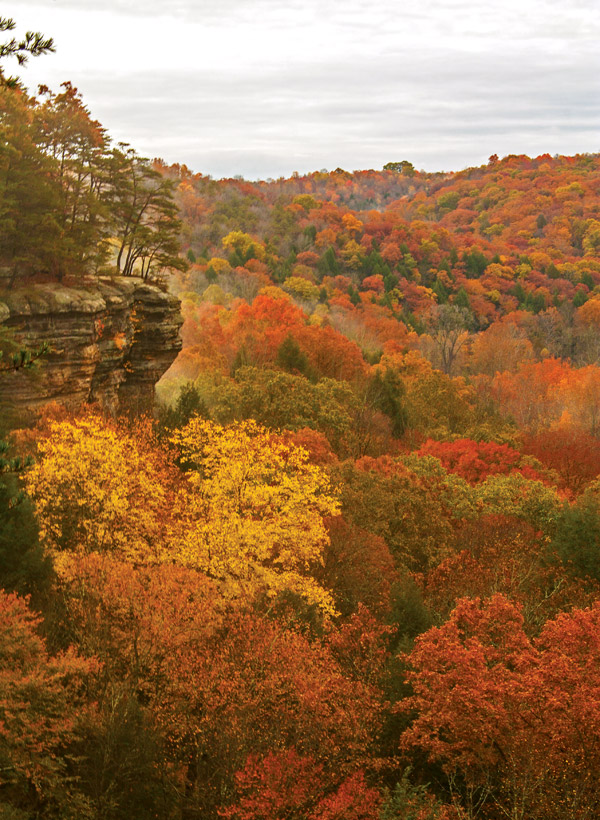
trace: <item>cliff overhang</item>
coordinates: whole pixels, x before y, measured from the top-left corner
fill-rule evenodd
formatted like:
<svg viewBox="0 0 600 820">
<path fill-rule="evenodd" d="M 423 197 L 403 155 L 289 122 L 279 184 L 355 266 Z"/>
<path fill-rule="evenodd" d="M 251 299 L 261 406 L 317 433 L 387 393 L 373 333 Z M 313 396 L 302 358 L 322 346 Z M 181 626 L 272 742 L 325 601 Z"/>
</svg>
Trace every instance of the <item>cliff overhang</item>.
<svg viewBox="0 0 600 820">
<path fill-rule="evenodd" d="M 17 345 L 35 350 L 45 343 L 50 347 L 36 368 L 26 371 L 0 372 L 0 406 L 25 416 L 32 415 L 49 403 L 55 402 L 69 409 L 77 409 L 88 403 L 96 403 L 111 414 L 123 409 L 142 412 L 149 411 L 154 403 L 154 386 L 176 357 L 181 347 L 179 332 L 182 322 L 179 300 L 157 286 L 136 278 L 104 277 L 70 287 L 59 283 L 40 284 L 0 291 L 0 322 Z"/>
</svg>

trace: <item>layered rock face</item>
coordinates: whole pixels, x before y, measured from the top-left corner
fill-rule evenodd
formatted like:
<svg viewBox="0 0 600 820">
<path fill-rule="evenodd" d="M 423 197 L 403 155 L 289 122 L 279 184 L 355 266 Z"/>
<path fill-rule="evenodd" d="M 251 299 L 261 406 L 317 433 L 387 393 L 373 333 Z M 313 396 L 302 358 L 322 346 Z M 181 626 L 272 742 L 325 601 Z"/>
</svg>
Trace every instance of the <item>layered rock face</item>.
<svg viewBox="0 0 600 820">
<path fill-rule="evenodd" d="M 28 416 L 52 401 L 72 409 L 94 401 L 111 413 L 123 408 L 142 412 L 151 408 L 154 396 L 154 385 L 175 359 L 181 347 L 179 332 L 182 322 L 178 300 L 155 286 L 136 278 L 107 278 L 71 287 L 58 284 L 38 284 L 0 292 L 0 321 L 19 345 L 35 350 L 46 341 L 51 348 L 34 370 L 0 373 L 0 407 Z"/>
</svg>

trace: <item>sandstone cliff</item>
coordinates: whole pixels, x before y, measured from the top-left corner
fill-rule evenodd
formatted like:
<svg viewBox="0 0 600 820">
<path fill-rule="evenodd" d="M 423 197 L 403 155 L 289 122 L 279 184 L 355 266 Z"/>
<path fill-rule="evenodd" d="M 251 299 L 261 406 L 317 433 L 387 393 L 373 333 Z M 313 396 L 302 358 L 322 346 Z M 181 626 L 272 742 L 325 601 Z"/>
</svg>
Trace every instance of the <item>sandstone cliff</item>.
<svg viewBox="0 0 600 820">
<path fill-rule="evenodd" d="M 44 341 L 50 345 L 50 351 L 33 371 L 0 374 L 0 405 L 26 416 L 50 402 L 57 402 L 69 408 L 77 408 L 88 402 L 96 402 L 111 413 L 122 407 L 145 411 L 152 406 L 155 384 L 172 363 L 181 347 L 179 330 L 182 323 L 178 300 L 155 286 L 134 278 L 102 278 L 70 288 L 61 284 L 37 284 L 0 293 L 0 323 L 9 330 L 17 343 L 30 348 L 38 348 Z"/>
</svg>

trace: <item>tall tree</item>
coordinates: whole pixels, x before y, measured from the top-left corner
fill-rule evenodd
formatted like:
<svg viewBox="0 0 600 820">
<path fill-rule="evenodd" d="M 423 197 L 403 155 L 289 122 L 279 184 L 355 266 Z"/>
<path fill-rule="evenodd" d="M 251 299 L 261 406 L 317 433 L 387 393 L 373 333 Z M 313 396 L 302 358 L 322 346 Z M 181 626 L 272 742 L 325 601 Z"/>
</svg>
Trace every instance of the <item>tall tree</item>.
<svg viewBox="0 0 600 820">
<path fill-rule="evenodd" d="M 186 270 L 187 262 L 178 256 L 180 224 L 177 206 L 173 197 L 174 183 L 160 174 L 149 160 L 139 157 L 133 149 L 122 144 L 111 151 L 108 166 L 111 184 L 111 209 L 114 221 L 114 231 L 117 241 L 116 267 L 118 272 L 129 277 L 139 273 L 145 280 L 152 274 L 166 267 Z"/>
<path fill-rule="evenodd" d="M 35 103 L 20 89 L 0 85 L 0 258 L 13 272 L 13 278 L 21 278 L 35 272 L 56 273 L 57 259 L 61 254 L 61 229 L 57 216 L 59 209 L 59 192 L 53 178 L 54 162 L 45 153 L 35 139 L 34 119 Z"/>
<path fill-rule="evenodd" d="M 61 233 L 61 252 L 58 262 L 59 274 L 76 273 L 97 267 L 104 258 L 106 250 L 103 241 L 108 231 L 109 222 L 108 203 L 108 179 L 106 167 L 106 157 L 109 141 L 106 131 L 97 120 L 93 120 L 78 91 L 70 82 L 64 82 L 60 93 L 53 93 L 45 86 L 40 87 L 41 102 L 34 109 L 35 140 L 38 146 L 52 161 L 52 177 L 58 193 L 56 217 Z"/>
<path fill-rule="evenodd" d="M 469 328 L 472 323 L 472 317 L 468 310 L 448 304 L 443 304 L 432 307 L 428 315 L 426 325 L 428 334 L 431 338 L 440 361 L 441 368 L 448 376 L 452 373 L 458 355 L 469 337 Z"/>
</svg>

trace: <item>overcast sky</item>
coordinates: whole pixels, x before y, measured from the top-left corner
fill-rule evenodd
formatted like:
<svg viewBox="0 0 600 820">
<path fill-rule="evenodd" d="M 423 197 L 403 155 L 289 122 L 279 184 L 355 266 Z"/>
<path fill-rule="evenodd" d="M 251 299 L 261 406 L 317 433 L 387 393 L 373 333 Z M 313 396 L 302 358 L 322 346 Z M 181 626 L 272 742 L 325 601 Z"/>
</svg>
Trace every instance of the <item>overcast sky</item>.
<svg viewBox="0 0 600 820">
<path fill-rule="evenodd" d="M 80 89 L 89 108 L 115 139 L 128 142 L 144 155 L 187 164 L 192 170 L 219 177 L 240 174 L 249 179 L 285 176 L 325 168 L 381 168 L 385 162 L 406 159 L 427 170 L 455 170 L 485 162 L 490 154 L 600 152 L 600 0 L 350 0 L 73 0 L 8 0 L 1 13 L 16 20 L 18 33 L 34 29 L 55 38 L 57 53 L 34 59 L 19 74 L 32 90 L 42 81 L 55 89 L 67 79 Z"/>
</svg>

